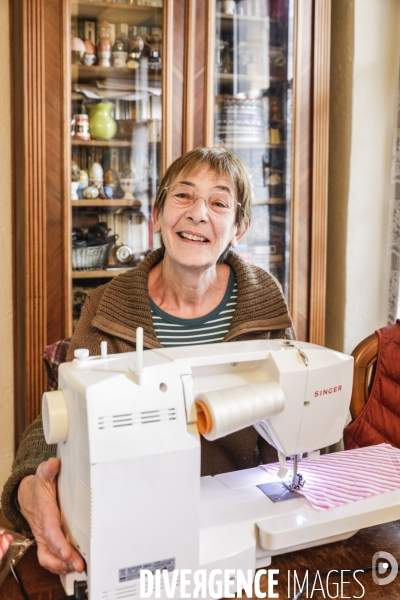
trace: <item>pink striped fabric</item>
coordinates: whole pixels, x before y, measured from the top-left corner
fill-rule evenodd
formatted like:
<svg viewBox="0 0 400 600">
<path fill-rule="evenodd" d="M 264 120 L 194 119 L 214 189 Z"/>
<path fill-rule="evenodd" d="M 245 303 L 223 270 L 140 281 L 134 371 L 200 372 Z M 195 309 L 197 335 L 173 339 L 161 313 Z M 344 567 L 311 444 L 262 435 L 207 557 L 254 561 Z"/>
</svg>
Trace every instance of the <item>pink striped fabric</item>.
<svg viewBox="0 0 400 600">
<path fill-rule="evenodd" d="M 300 462 L 298 470 L 303 476 L 306 482 L 299 494 L 305 497 L 317 509 L 325 509 L 350 503 L 369 496 L 382 493 L 400 488 L 400 453 L 387 443 L 379 445 L 323 455 L 319 459 L 312 461 L 305 459 Z M 279 464 L 275 463 L 261 466 L 269 473 L 276 474 L 279 469 Z M 290 460 L 286 463 L 290 471 Z"/>
</svg>

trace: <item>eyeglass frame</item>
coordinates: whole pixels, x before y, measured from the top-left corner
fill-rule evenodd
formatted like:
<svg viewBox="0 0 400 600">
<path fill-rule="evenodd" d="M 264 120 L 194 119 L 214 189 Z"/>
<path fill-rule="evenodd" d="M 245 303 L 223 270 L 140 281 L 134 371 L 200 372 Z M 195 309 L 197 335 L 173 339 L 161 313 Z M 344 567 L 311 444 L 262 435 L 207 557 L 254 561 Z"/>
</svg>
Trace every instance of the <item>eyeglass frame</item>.
<svg viewBox="0 0 400 600">
<path fill-rule="evenodd" d="M 208 204 L 208 200 L 211 195 L 210 193 L 208 196 L 201 195 L 196 193 L 196 190 L 190 185 L 189 184 L 176 182 L 169 185 L 163 188 L 167 193 L 168 188 L 169 188 L 176 185 L 183 185 L 191 189 L 192 189 L 195 194 L 194 199 L 190 206 L 194 205 L 198 198 L 201 197 L 205 200 L 205 204 L 207 209 L 209 209 Z M 232 195 L 228 192 L 227 192 L 229 196 L 233 199 L 243 212 L 244 212 L 244 210 L 241 203 Z"/>
</svg>

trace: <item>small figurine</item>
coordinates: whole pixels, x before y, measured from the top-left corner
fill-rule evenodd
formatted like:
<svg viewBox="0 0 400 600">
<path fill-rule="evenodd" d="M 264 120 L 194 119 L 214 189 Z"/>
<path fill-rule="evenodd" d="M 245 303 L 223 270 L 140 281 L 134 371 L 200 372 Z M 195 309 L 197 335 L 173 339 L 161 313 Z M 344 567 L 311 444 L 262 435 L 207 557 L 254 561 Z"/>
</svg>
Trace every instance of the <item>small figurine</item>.
<svg viewBox="0 0 400 600">
<path fill-rule="evenodd" d="M 162 35 L 161 28 L 157 27 L 153 27 L 151 31 L 151 34 L 148 39 L 148 43 L 150 51 L 150 52 L 154 51 L 158 52 L 159 56 L 161 56 L 162 48 Z"/>
<path fill-rule="evenodd" d="M 110 63 L 112 47 L 110 37 L 110 27 L 108 21 L 102 21 L 99 25 L 99 42 L 97 48 L 98 52 L 98 56 L 99 66 L 104 67 L 111 67 L 111 61 Z"/>
<path fill-rule="evenodd" d="M 77 192 L 79 185 L 79 168 L 76 162 L 72 160 L 71 163 L 71 177 L 70 190 L 71 200 L 77 200 L 79 199 L 77 193 Z"/>
<path fill-rule="evenodd" d="M 85 47 L 85 53 L 83 61 L 86 66 L 93 66 L 96 61 L 96 50 L 94 45 L 92 41 L 87 39 L 83 40 Z"/>
<path fill-rule="evenodd" d="M 70 188 L 71 200 L 78 200 L 79 198 L 77 191 L 79 186 L 79 182 L 72 181 L 70 185 Z"/>
<path fill-rule="evenodd" d="M 126 165 L 123 170 L 121 175 L 120 184 L 124 193 L 123 200 L 134 200 L 133 192 L 135 188 L 136 182 L 136 174 L 132 164 L 130 165 Z M 140 201 L 138 205 L 141 205 Z"/>
<path fill-rule="evenodd" d="M 83 190 L 89 186 L 89 178 L 88 174 L 85 170 L 81 170 L 80 172 L 79 179 L 79 184 L 77 192 L 78 198 L 83 198 Z"/>
<path fill-rule="evenodd" d="M 129 68 L 134 69 L 139 67 L 139 62 L 142 56 L 145 44 L 143 39 L 140 35 L 134 34 L 130 41 L 129 50 L 129 59 L 127 65 Z"/>
<path fill-rule="evenodd" d="M 79 182 L 80 175 L 80 171 L 77 163 L 73 160 L 71 162 L 71 181 L 75 182 Z"/>
<path fill-rule="evenodd" d="M 71 56 L 72 64 L 83 64 L 84 57 L 86 50 L 85 45 L 82 39 L 77 37 L 73 37 L 71 43 Z"/>
<path fill-rule="evenodd" d="M 118 173 L 113 169 L 109 169 L 104 172 L 104 182 L 105 186 L 111 188 L 114 198 L 121 198 L 123 195 L 120 185 Z"/>
<path fill-rule="evenodd" d="M 83 190 L 83 197 L 86 199 L 96 199 L 99 195 L 99 191 L 96 186 L 91 185 Z"/>
<path fill-rule="evenodd" d="M 127 49 L 122 38 L 118 38 L 114 44 L 112 53 L 113 63 L 114 67 L 121 68 L 126 66 L 127 59 L 128 55 Z"/>
<path fill-rule="evenodd" d="M 108 186 L 99 185 L 95 187 L 97 187 L 99 191 L 99 197 L 102 199 L 111 199 L 113 195 L 113 193 L 112 189 Z"/>
<path fill-rule="evenodd" d="M 102 185 L 103 183 L 103 170 L 102 166 L 98 163 L 94 162 L 91 166 L 89 173 L 89 177 L 91 185 L 96 185 L 94 186 Z"/>
<path fill-rule="evenodd" d="M 136 35 L 131 39 L 130 44 L 129 53 L 129 57 L 137 61 L 140 59 L 142 52 L 144 48 L 144 42 L 143 38 L 139 35 Z"/>
</svg>

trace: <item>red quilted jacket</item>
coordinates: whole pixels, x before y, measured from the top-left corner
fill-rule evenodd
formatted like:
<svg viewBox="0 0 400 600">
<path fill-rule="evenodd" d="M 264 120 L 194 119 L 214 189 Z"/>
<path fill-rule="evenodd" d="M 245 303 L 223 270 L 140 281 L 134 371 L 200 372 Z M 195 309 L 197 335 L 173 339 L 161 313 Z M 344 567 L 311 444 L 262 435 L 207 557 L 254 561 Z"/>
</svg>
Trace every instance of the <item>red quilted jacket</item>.
<svg viewBox="0 0 400 600">
<path fill-rule="evenodd" d="M 400 448 L 400 318 L 396 323 L 376 331 L 379 339 L 378 356 L 375 376 L 372 389 L 366 405 L 361 414 L 344 429 L 344 440 L 345 448 L 349 449 L 374 445 L 385 442 Z"/>
</svg>

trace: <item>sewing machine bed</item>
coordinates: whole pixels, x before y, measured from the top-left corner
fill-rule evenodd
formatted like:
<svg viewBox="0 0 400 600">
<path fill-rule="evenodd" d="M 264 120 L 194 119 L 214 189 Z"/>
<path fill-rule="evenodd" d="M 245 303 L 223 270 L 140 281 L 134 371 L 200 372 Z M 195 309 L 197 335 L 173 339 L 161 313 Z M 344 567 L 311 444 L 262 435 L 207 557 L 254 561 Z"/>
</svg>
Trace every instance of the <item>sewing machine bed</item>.
<svg viewBox="0 0 400 600">
<path fill-rule="evenodd" d="M 200 527 L 200 566 L 206 568 L 209 563 L 214 568 L 250 568 L 256 551 L 256 567 L 260 568 L 270 565 L 272 556 L 284 553 L 342 540 L 349 538 L 360 529 L 399 519 L 400 508 L 400 489 L 379 494 L 338 507 L 321 510 L 316 509 L 304 497 L 277 502 L 272 501 L 256 486 L 278 480 L 277 477 L 259 468 L 251 469 L 201 478 Z"/>
</svg>

